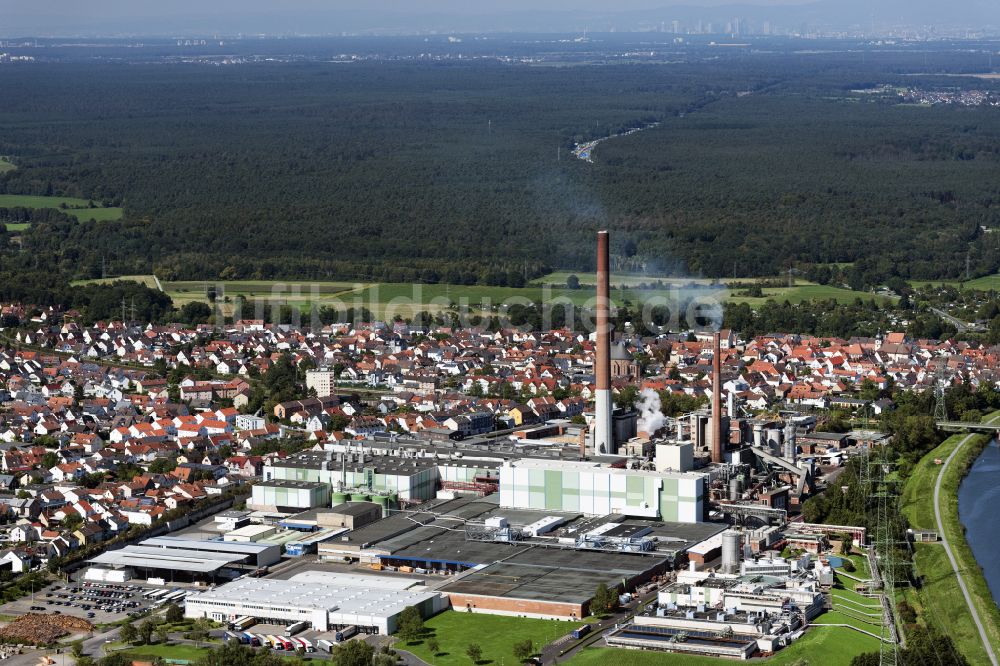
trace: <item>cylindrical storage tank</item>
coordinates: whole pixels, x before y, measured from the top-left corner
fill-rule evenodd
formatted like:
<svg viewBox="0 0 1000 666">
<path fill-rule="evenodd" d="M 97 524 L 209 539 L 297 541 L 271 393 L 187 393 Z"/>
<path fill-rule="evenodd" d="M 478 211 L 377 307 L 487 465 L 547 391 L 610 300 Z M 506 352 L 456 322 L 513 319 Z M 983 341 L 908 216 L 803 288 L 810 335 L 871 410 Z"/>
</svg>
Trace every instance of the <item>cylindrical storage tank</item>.
<svg viewBox="0 0 1000 666">
<path fill-rule="evenodd" d="M 372 501 L 378 505 L 381 508 L 383 517 L 385 517 L 388 515 L 388 511 L 389 497 L 382 495 L 376 495 L 372 497 Z"/>
<path fill-rule="evenodd" d="M 345 493 L 341 492 L 333 492 L 331 496 L 332 500 L 332 506 L 336 506 L 344 503 L 348 501 L 349 496 Z"/>
<path fill-rule="evenodd" d="M 350 495 L 350 501 L 355 502 L 365 502 L 370 501 L 370 496 L 366 494 L 359 493 L 355 493 Z"/>
<path fill-rule="evenodd" d="M 756 423 L 753 427 L 753 446 L 760 448 L 764 443 L 764 429 L 762 424 Z"/>
<path fill-rule="evenodd" d="M 388 496 L 388 508 L 393 509 L 399 509 L 398 497 L 396 493 L 390 493 Z"/>
<path fill-rule="evenodd" d="M 733 574 L 738 573 L 740 565 L 741 533 L 733 531 L 727 531 L 722 534 L 722 573 Z"/>
<path fill-rule="evenodd" d="M 740 479 L 736 477 L 729 480 L 729 497 L 730 501 L 738 501 L 742 491 L 742 483 Z"/>
<path fill-rule="evenodd" d="M 794 462 L 796 455 L 796 425 L 790 422 L 786 424 L 784 434 L 784 456 L 786 459 Z"/>
<path fill-rule="evenodd" d="M 772 453 L 780 455 L 782 451 L 783 437 L 783 430 L 772 428 L 766 430 L 766 447 L 769 448 Z"/>
</svg>

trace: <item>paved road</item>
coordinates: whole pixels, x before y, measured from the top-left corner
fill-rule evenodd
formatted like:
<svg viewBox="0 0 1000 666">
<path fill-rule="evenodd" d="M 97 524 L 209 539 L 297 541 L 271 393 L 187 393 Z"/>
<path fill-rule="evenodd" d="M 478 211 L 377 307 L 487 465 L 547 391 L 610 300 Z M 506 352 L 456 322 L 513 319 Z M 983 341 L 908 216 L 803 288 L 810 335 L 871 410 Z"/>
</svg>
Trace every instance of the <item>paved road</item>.
<svg viewBox="0 0 1000 666">
<path fill-rule="evenodd" d="M 975 434 L 969 434 L 958 444 L 942 465 L 936 481 L 933 495 L 935 516 L 940 537 L 962 592 L 973 618 L 985 649 L 993 666 L 998 666 L 998 661 L 987 635 L 982 621 L 970 595 L 956 559 L 945 533 L 940 504 L 940 493 L 942 481 L 945 472 L 955 456 Z"/>
<path fill-rule="evenodd" d="M 84 639 L 83 644 L 83 653 L 97 659 L 105 655 L 104 651 L 106 643 L 117 640 L 121 628 L 116 627 L 108 631 L 101 633 L 95 633 L 92 637 Z"/>
<path fill-rule="evenodd" d="M 394 648 L 397 654 L 401 659 L 404 666 L 431 666 L 412 653 L 398 648 Z"/>
<path fill-rule="evenodd" d="M 974 330 L 979 330 L 979 328 L 966 322 L 964 322 L 942 310 L 934 308 L 930 308 L 933 312 L 943 319 L 955 326 L 958 332 L 961 333 L 965 332 L 971 329 Z"/>
<path fill-rule="evenodd" d="M 540 657 L 542 664 L 551 664 L 568 659 L 582 649 L 602 642 L 604 632 L 618 624 L 623 623 L 634 615 L 647 603 L 658 597 L 658 588 L 632 600 L 628 604 L 606 618 L 598 622 L 591 623 L 592 630 L 582 640 L 577 641 L 569 636 L 570 632 L 582 623 L 568 623 L 566 635 L 542 647 Z M 567 645 L 573 646 L 566 650 Z"/>
</svg>

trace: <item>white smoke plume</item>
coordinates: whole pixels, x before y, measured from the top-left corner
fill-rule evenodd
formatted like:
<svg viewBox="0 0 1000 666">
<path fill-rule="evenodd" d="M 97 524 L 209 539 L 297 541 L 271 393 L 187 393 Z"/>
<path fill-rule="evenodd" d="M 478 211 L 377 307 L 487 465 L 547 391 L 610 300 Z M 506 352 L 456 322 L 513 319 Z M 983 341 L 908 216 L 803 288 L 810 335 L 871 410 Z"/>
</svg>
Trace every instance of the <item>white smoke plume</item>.
<svg viewBox="0 0 1000 666">
<path fill-rule="evenodd" d="M 642 390 L 636 404 L 636 406 L 640 413 L 638 424 L 638 431 L 647 433 L 650 437 L 663 426 L 666 420 L 661 409 L 661 401 L 659 395 L 656 391 L 647 388 Z"/>
</svg>

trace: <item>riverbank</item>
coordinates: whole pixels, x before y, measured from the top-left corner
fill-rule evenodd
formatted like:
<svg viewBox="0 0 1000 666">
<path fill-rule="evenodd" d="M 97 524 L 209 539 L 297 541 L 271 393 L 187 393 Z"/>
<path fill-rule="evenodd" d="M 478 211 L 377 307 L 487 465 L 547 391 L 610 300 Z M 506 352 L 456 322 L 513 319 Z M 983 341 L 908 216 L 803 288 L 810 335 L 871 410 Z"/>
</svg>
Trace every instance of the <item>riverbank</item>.
<svg viewBox="0 0 1000 666">
<path fill-rule="evenodd" d="M 958 511 L 958 487 L 968 470 L 990 440 L 989 436 L 963 433 L 952 436 L 924 457 L 914 469 L 904 488 L 900 508 L 913 529 L 938 530 L 934 506 L 934 490 L 941 468 L 934 460 L 946 460 L 958 449 L 958 453 L 944 471 L 941 479 L 940 500 L 943 535 L 948 540 L 973 603 L 995 652 L 1000 652 L 1000 613 L 990 593 L 984 577 L 965 538 Z M 956 646 L 971 664 L 989 664 L 990 660 L 943 544 L 916 544 L 914 558 L 917 574 L 924 581 L 921 589 L 908 591 L 906 597 L 928 623 L 933 624 L 953 639 Z M 991 415 L 987 420 L 1000 418 L 999 412 Z"/>
</svg>

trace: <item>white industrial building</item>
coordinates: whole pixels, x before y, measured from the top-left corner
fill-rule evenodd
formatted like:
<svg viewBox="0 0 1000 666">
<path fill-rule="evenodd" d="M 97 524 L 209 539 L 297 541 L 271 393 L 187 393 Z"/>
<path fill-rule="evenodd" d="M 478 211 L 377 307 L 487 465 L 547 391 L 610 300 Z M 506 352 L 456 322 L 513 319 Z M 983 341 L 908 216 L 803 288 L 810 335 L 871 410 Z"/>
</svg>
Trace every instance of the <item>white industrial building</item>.
<svg viewBox="0 0 1000 666">
<path fill-rule="evenodd" d="M 185 616 L 191 618 L 204 617 L 218 621 L 231 621 L 239 617 L 254 617 L 260 622 L 271 624 L 290 624 L 307 620 L 317 631 L 328 631 L 352 625 L 381 634 L 396 632 L 398 617 L 407 606 L 415 606 L 426 619 L 447 607 L 448 599 L 437 592 L 428 591 L 421 580 L 373 575 L 357 575 L 322 572 L 305 572 L 286 580 L 251 578 L 243 578 L 209 591 L 188 597 L 185 601 Z"/>
<path fill-rule="evenodd" d="M 268 480 L 253 484 L 251 500 L 247 503 L 248 508 L 255 510 L 276 512 L 295 513 L 314 508 L 329 506 L 331 501 L 330 486 L 326 483 L 286 480 Z"/>
<path fill-rule="evenodd" d="M 595 462 L 560 461 L 536 459 L 522 459 L 506 462 L 500 469 L 500 507 L 505 508 L 530 509 L 543 511 L 576 512 L 592 515 L 622 514 L 626 516 L 656 519 L 673 522 L 694 523 L 704 521 L 705 477 L 700 473 L 660 472 L 614 468 Z"/>
<path fill-rule="evenodd" d="M 281 546 L 272 544 L 242 543 L 218 541 L 205 541 L 164 536 L 148 539 L 138 544 L 104 552 L 89 560 L 93 565 L 84 576 L 91 580 L 119 581 L 147 577 L 175 580 L 179 577 L 192 578 L 213 578 L 228 571 L 231 577 L 234 571 L 263 567 L 277 563 L 281 557 Z"/>
</svg>

